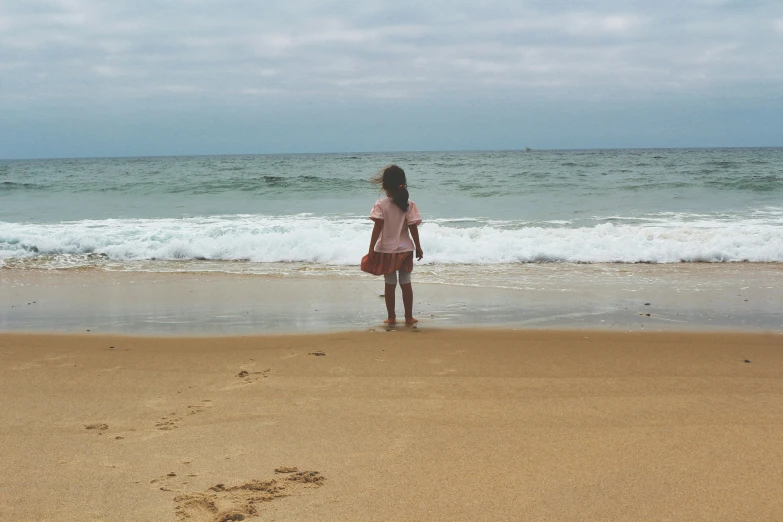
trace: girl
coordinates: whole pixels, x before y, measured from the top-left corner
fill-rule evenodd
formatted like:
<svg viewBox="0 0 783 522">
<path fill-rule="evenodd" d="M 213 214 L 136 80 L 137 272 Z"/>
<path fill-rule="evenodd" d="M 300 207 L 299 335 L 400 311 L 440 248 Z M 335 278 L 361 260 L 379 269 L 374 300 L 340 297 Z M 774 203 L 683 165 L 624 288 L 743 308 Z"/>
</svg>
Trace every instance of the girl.
<svg viewBox="0 0 783 522">
<path fill-rule="evenodd" d="M 413 269 L 413 248 L 419 261 L 423 258 L 423 251 L 420 245 L 417 226 L 422 222 L 416 203 L 409 200 L 406 177 L 403 169 L 395 165 L 390 165 L 382 170 L 372 181 L 381 184 L 388 197 L 378 200 L 375 204 L 370 215 L 375 224 L 372 232 L 368 255 L 362 260 L 362 270 L 378 275 L 385 275 L 385 299 L 388 317 L 385 323 L 392 325 L 396 323 L 395 302 L 395 294 L 398 275 L 402 293 L 406 324 L 413 324 L 418 321 L 412 316 L 413 295 L 411 281 L 411 273 Z"/>
</svg>

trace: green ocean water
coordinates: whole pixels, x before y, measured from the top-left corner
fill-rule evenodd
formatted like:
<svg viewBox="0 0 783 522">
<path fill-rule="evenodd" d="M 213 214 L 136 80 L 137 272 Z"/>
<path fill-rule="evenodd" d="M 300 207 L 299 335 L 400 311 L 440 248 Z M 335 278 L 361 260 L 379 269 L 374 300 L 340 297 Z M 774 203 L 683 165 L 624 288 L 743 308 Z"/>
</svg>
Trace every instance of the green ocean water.
<svg viewBox="0 0 783 522">
<path fill-rule="evenodd" d="M 419 205 L 425 220 L 422 231 L 427 263 L 473 265 L 537 262 L 623 262 L 746 261 L 783 262 L 783 149 L 679 149 L 319 154 L 27 160 L 0 160 L 0 261 L 6 266 L 79 266 L 111 262 L 115 266 L 136 263 L 207 261 L 262 263 L 302 263 L 320 266 L 351 266 L 366 248 L 369 224 L 366 217 L 381 192 L 367 180 L 382 167 L 393 162 L 406 169 L 411 197 Z"/>
</svg>

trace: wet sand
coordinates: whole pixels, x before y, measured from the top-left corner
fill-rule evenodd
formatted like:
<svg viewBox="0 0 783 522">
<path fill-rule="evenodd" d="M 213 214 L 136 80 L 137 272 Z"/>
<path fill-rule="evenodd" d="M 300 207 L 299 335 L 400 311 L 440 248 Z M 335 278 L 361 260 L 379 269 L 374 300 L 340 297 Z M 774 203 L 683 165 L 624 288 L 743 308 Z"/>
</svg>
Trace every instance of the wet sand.
<svg viewBox="0 0 783 522">
<path fill-rule="evenodd" d="M 414 289 L 414 309 L 423 327 L 488 327 L 560 329 L 587 328 L 628 331 L 699 330 L 783 331 L 783 264 L 728 263 L 722 264 L 630 265 L 571 265 L 553 264 L 488 267 L 477 277 L 477 267 L 416 267 Z M 101 332 L 162 335 L 223 335 L 356 330 L 376 329 L 385 317 L 382 280 L 359 272 L 295 270 L 282 266 L 286 272 L 262 274 L 117 272 L 93 270 L 34 270 L 0 269 L 0 331 Z"/>
<path fill-rule="evenodd" d="M 274 336 L 216 337 L 130 337 L 89 334 L 0 334 L 0 440 L 0 520 L 195 520 L 299 520 L 783 520 L 783 336 L 778 333 L 631 333 L 584 331 L 437 330 L 424 327 L 415 330 Z"/>
</svg>

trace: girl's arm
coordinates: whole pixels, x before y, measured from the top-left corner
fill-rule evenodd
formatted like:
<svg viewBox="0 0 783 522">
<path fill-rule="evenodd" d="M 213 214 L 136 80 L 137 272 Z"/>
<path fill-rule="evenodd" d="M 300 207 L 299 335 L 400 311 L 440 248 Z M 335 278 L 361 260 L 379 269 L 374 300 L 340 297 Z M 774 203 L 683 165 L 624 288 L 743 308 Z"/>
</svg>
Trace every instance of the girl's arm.
<svg viewBox="0 0 783 522">
<path fill-rule="evenodd" d="M 380 235 L 383 228 L 383 220 L 374 219 L 374 227 L 372 233 L 369 247 L 369 251 L 368 253 L 371 258 L 374 254 L 374 249 L 375 245 L 378 240 Z"/>
<path fill-rule="evenodd" d="M 409 225 L 408 228 L 415 245 L 416 249 L 416 256 L 419 261 L 423 258 L 423 251 L 421 247 L 419 238 L 418 229 L 417 225 Z"/>
</svg>

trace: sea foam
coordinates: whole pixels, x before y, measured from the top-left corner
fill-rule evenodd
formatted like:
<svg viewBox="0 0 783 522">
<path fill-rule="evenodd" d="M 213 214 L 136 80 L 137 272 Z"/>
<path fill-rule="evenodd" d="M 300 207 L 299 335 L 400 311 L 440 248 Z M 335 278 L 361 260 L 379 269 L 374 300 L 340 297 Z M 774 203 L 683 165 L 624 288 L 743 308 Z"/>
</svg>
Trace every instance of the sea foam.
<svg viewBox="0 0 783 522">
<path fill-rule="evenodd" d="M 614 218 L 597 219 L 594 226 L 573 227 L 561 222 L 522 223 L 472 219 L 450 220 L 429 219 L 419 230 L 427 264 L 487 264 L 545 262 L 619 263 L 728 262 L 783 262 L 783 222 L 768 217 L 725 220 L 703 217 L 664 216 L 645 220 Z M 294 262 L 334 265 L 356 265 L 368 248 L 371 226 L 370 220 L 354 216 L 287 216 L 235 215 L 173 219 L 125 219 L 91 220 L 45 224 L 0 222 L 0 259 L 92 254 L 115 261 L 160 260 L 243 260 L 255 262 Z"/>
</svg>

